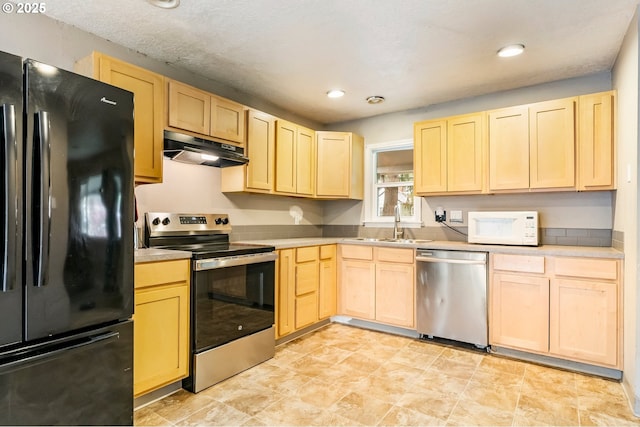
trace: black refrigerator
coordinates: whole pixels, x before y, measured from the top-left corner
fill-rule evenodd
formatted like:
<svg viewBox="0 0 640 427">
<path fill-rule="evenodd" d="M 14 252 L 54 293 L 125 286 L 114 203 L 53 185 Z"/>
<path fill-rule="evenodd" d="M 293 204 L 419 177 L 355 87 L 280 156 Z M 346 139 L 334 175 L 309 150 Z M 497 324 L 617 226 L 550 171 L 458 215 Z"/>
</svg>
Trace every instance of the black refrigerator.
<svg viewBox="0 0 640 427">
<path fill-rule="evenodd" d="M 0 52 L 0 182 L 2 263 L 0 273 L 0 425 L 133 425 L 133 272 L 134 268 L 133 217 L 133 96 L 130 92 L 32 60 Z"/>
</svg>

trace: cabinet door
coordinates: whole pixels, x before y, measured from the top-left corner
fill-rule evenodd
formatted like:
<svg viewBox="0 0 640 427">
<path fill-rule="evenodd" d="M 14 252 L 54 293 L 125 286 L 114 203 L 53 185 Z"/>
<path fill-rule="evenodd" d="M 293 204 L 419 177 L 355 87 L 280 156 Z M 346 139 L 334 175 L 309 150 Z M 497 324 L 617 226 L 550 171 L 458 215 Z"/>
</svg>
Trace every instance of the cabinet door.
<svg viewBox="0 0 640 427">
<path fill-rule="evenodd" d="M 528 110 L 526 106 L 498 110 L 489 112 L 489 190 L 529 190 L 529 125 Z"/>
<path fill-rule="evenodd" d="M 414 324 L 414 309 L 415 305 L 414 280 L 415 274 L 413 265 L 390 263 L 382 263 L 378 262 L 376 266 L 375 313 L 375 319 L 381 322 L 398 326 L 413 328 Z"/>
<path fill-rule="evenodd" d="M 194 132 L 205 135 L 209 135 L 210 131 L 211 105 L 211 97 L 208 93 L 175 81 L 169 81 L 168 86 L 168 116 L 169 126 Z"/>
<path fill-rule="evenodd" d="M 340 266 L 339 313 L 363 319 L 375 320 L 375 263 L 371 262 L 363 261 L 343 260 Z"/>
<path fill-rule="evenodd" d="M 189 293 L 189 287 L 187 283 L 174 286 L 157 287 L 138 289 L 135 293 L 134 326 L 134 397 L 184 378 L 188 375 Z"/>
<path fill-rule="evenodd" d="M 275 119 L 270 115 L 254 110 L 249 110 L 247 117 L 247 155 L 251 161 L 247 164 L 247 182 L 246 187 L 252 189 L 271 191 L 274 189 L 274 183 L 275 175 L 274 171 L 275 163 Z"/>
<path fill-rule="evenodd" d="M 468 191 L 479 192 L 483 189 L 483 161 L 484 151 L 483 114 L 473 114 L 448 119 L 447 142 L 447 188 L 448 192 Z"/>
<path fill-rule="evenodd" d="M 614 367 L 618 365 L 618 324 L 617 287 L 616 283 L 609 282 L 580 280 L 574 279 L 553 279 L 551 283 L 550 306 L 550 352 L 556 355 L 586 362 L 608 365 Z"/>
<path fill-rule="evenodd" d="M 297 130 L 297 125 L 283 120 L 277 120 L 276 127 L 276 143 L 275 174 L 275 188 L 276 192 L 289 193 L 296 193 L 296 152 Z"/>
<path fill-rule="evenodd" d="M 164 83 L 162 76 L 104 55 L 94 53 L 99 61 L 99 80 L 129 91 L 134 94 L 134 144 L 135 150 L 134 173 L 136 182 L 153 183 L 162 182 L 162 167 L 163 133 L 164 125 L 163 121 Z"/>
<path fill-rule="evenodd" d="M 278 250 L 277 269 L 277 273 L 278 277 L 277 284 L 275 313 L 276 317 L 277 335 L 279 337 L 286 335 L 294 331 L 295 311 L 295 249 Z"/>
<path fill-rule="evenodd" d="M 216 137 L 235 142 L 244 145 L 245 141 L 245 106 L 226 99 L 215 96 L 211 96 L 211 100 L 210 135 Z"/>
<path fill-rule="evenodd" d="M 538 103 L 530 105 L 529 113 L 530 127 L 530 188 L 534 189 L 551 188 L 569 188 L 575 186 L 575 99 L 571 98 Z"/>
<path fill-rule="evenodd" d="M 296 167 L 295 171 L 296 181 L 296 193 L 298 194 L 310 196 L 314 195 L 315 189 L 315 167 L 316 163 L 315 158 L 316 153 L 315 148 L 315 131 L 298 126 L 297 132 L 296 153 Z"/>
<path fill-rule="evenodd" d="M 442 193 L 447 191 L 447 124 L 446 120 L 419 122 L 414 125 L 414 180 L 415 192 L 418 194 L 431 193 Z"/>
<path fill-rule="evenodd" d="M 490 344 L 540 352 L 547 352 L 549 344 L 548 332 L 549 328 L 549 280 L 544 277 L 523 276 L 508 274 L 494 274 L 491 281 L 490 296 L 491 305 L 490 310 Z"/>
<path fill-rule="evenodd" d="M 337 314 L 337 272 L 336 245 L 322 245 L 320 249 L 319 287 L 318 298 L 318 315 L 319 319 L 324 319 Z"/>
<path fill-rule="evenodd" d="M 351 134 L 344 132 L 317 132 L 317 195 L 325 197 L 349 197 L 349 193 L 351 172 Z"/>
<path fill-rule="evenodd" d="M 606 190 L 615 188 L 615 165 L 614 112 L 615 98 L 614 91 L 581 96 L 579 100 L 579 133 L 578 137 L 579 161 L 579 190 Z"/>
</svg>

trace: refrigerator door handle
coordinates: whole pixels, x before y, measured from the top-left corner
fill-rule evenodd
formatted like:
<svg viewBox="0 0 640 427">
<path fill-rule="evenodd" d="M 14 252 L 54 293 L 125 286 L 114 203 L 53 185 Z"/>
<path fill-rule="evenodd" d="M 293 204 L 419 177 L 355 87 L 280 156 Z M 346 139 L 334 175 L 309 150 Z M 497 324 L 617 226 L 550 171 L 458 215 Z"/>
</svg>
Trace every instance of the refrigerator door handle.
<svg viewBox="0 0 640 427">
<path fill-rule="evenodd" d="M 40 153 L 40 189 L 38 197 L 40 198 L 39 221 L 39 240 L 37 262 L 37 272 L 34 286 L 41 287 L 46 285 L 46 274 L 48 267 L 47 263 L 49 258 L 51 209 L 50 192 L 51 177 L 50 162 L 50 123 L 49 114 L 45 111 L 41 111 L 36 114 L 36 127 L 35 131 Z"/>
<path fill-rule="evenodd" d="M 3 104 L 1 109 L 2 137 L 2 142 L 1 146 L 4 150 L 3 154 L 4 184 L 3 191 L 5 195 L 2 209 L 2 213 L 4 220 L 2 226 L 2 234 L 1 238 L 4 243 L 2 281 L 0 284 L 0 292 L 7 292 L 13 289 L 15 280 L 15 259 L 18 255 L 19 251 L 16 245 L 17 241 L 15 230 L 17 212 L 15 203 L 16 197 L 16 181 L 17 150 L 16 141 L 17 136 L 16 129 L 16 117 L 15 106 L 10 104 Z"/>
</svg>

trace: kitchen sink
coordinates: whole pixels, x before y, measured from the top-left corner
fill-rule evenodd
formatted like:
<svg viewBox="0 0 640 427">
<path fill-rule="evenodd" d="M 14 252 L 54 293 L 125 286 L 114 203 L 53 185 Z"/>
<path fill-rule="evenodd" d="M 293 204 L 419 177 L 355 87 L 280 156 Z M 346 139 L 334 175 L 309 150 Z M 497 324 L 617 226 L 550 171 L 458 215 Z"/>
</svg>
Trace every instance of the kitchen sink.
<svg viewBox="0 0 640 427">
<path fill-rule="evenodd" d="M 388 238 L 384 238 L 379 240 L 383 242 L 402 243 L 411 243 L 409 244 L 416 243 L 425 243 L 432 242 L 432 240 L 424 239 L 401 239 Z"/>
<path fill-rule="evenodd" d="M 349 241 L 370 242 L 398 243 L 399 244 L 418 244 L 432 242 L 432 240 L 424 239 L 405 239 L 383 238 L 375 238 L 358 237 L 354 238 L 346 238 L 345 240 Z"/>
</svg>

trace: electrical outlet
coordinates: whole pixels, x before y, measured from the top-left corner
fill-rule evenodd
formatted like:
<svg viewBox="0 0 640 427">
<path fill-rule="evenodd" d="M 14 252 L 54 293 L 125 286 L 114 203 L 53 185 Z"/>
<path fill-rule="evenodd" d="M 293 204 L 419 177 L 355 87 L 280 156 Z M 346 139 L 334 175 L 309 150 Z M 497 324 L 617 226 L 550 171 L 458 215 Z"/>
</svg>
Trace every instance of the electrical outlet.
<svg viewBox="0 0 640 427">
<path fill-rule="evenodd" d="M 454 223 L 463 223 L 463 219 L 462 210 L 451 210 L 450 213 L 450 222 Z"/>
<path fill-rule="evenodd" d="M 437 207 L 435 213 L 435 221 L 438 222 L 442 222 L 446 221 L 446 211 L 441 207 Z"/>
</svg>

